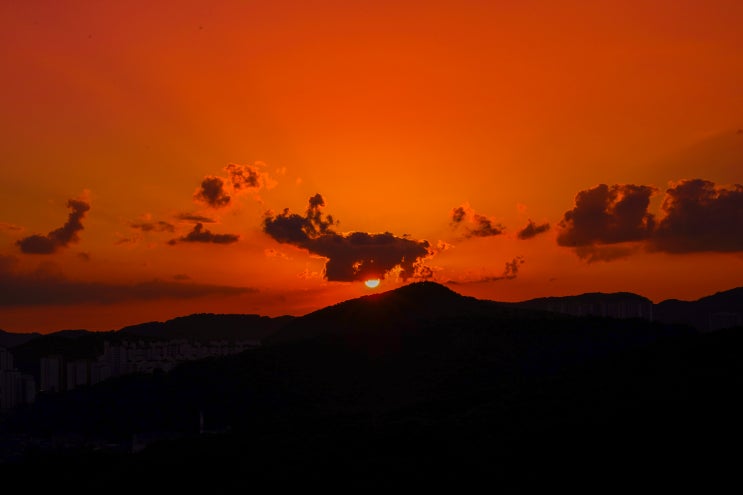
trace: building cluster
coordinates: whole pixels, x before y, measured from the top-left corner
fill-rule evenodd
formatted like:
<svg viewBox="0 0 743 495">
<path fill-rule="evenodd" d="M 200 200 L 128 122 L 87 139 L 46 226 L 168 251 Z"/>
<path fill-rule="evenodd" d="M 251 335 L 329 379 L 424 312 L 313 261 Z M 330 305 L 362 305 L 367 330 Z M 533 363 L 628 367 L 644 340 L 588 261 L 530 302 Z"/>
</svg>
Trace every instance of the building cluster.
<svg viewBox="0 0 743 495">
<path fill-rule="evenodd" d="M 40 392 L 58 392 L 71 390 L 80 386 L 93 385 L 112 377 L 134 373 L 151 373 L 157 371 L 168 372 L 181 362 L 215 356 L 223 356 L 238 353 L 257 346 L 257 341 L 213 341 L 205 343 L 193 342 L 185 340 L 153 341 L 125 341 L 114 343 L 104 342 L 103 354 L 93 359 L 81 359 L 69 360 L 57 355 L 42 357 L 40 364 Z"/>
<path fill-rule="evenodd" d="M 93 385 L 112 377 L 134 373 L 151 373 L 157 371 L 168 372 L 181 362 L 216 356 L 235 354 L 258 346 L 259 342 L 250 340 L 238 341 L 213 341 L 204 343 L 194 342 L 183 339 L 164 341 L 138 341 L 104 342 L 103 354 L 90 359 L 69 359 L 59 355 L 51 355 L 40 358 L 39 383 L 32 375 L 23 373 L 14 367 L 13 356 L 8 349 L 0 347 L 0 411 L 6 411 L 19 405 L 33 403 L 38 392 L 62 392 L 71 390 L 81 386 Z"/>
<path fill-rule="evenodd" d="M 594 301 L 590 302 L 577 300 L 564 300 L 560 301 L 549 301 L 544 309 L 550 311 L 568 314 L 576 316 L 595 316 L 615 318 L 643 318 L 649 320 L 653 320 L 653 304 L 649 301 L 623 300 L 617 301 Z"/>
<path fill-rule="evenodd" d="M 13 356 L 7 349 L 0 347 L 0 412 L 9 410 L 19 405 L 31 403 L 35 400 L 36 390 L 36 381 L 32 375 L 22 373 L 14 367 Z"/>
</svg>

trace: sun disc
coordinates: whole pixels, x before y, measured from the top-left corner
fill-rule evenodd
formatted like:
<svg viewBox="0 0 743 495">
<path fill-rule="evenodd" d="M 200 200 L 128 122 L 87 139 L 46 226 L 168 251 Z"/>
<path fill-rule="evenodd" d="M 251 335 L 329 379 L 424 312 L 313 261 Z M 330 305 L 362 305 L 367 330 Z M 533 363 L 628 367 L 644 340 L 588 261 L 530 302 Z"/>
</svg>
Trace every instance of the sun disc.
<svg viewBox="0 0 743 495">
<path fill-rule="evenodd" d="M 376 288 L 380 283 L 380 279 L 369 279 L 364 282 L 367 287 L 370 288 Z"/>
</svg>

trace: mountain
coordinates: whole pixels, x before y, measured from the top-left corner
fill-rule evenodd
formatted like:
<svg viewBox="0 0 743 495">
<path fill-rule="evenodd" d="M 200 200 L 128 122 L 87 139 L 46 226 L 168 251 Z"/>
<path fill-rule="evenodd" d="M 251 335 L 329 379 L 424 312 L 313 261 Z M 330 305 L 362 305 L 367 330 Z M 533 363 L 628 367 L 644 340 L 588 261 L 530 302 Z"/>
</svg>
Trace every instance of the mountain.
<svg viewBox="0 0 743 495">
<path fill-rule="evenodd" d="M 739 326 L 743 326 L 743 286 L 729 290 L 720 292 L 692 301 L 685 301 L 674 299 L 665 300 L 655 305 L 654 310 L 654 315 L 657 320 L 669 323 L 684 323 L 692 325 L 701 330 L 707 331 Z"/>
<path fill-rule="evenodd" d="M 737 445 L 743 438 L 738 419 L 743 412 L 734 393 L 743 376 L 739 358 L 743 333 L 735 330 L 700 333 L 685 325 L 672 325 L 640 318 L 613 318 L 559 314 L 462 296 L 438 284 L 427 282 L 344 302 L 289 321 L 265 339 L 264 345 L 239 354 L 184 363 L 169 372 L 117 377 L 87 388 L 42 397 L 31 407 L 0 421 L 0 448 L 32 446 L 28 454 L 0 467 L 4 481 L 23 480 L 26 489 L 65 483 L 92 490 L 113 482 L 121 489 L 137 489 L 146 478 L 149 487 L 229 489 L 249 486 L 296 487 L 400 486 L 466 488 L 485 485 L 514 494 L 569 487 L 572 492 L 652 492 L 684 488 L 714 491 L 737 470 L 722 444 Z M 121 452 L 135 439 L 158 438 L 137 453 Z"/>
<path fill-rule="evenodd" d="M 685 301 L 674 299 L 665 300 L 655 304 L 647 298 L 630 292 L 605 293 L 595 292 L 576 295 L 537 298 L 511 304 L 521 308 L 542 310 L 574 315 L 590 315 L 619 318 L 644 318 L 659 321 L 664 323 L 689 325 L 700 331 L 718 330 L 743 325 L 743 286 L 690 301 Z"/>
<path fill-rule="evenodd" d="M 550 311 L 581 316 L 586 315 L 621 318 L 640 318 L 653 319 L 653 302 L 647 298 L 633 293 L 625 292 L 607 293 L 593 292 L 570 296 L 537 298 L 513 304 L 517 307 Z"/>
<path fill-rule="evenodd" d="M 38 333 L 17 333 L 7 332 L 0 329 L 0 347 L 11 348 L 29 341 L 42 335 Z"/>
<path fill-rule="evenodd" d="M 285 325 L 295 317 L 289 316 L 284 316 L 272 318 L 255 314 L 221 314 L 201 313 L 176 318 L 162 322 L 149 322 L 122 328 L 117 332 L 119 336 L 131 336 L 164 339 L 185 339 L 202 342 L 207 342 L 211 340 L 245 340 L 260 341 Z"/>
<path fill-rule="evenodd" d="M 483 300 L 461 295 L 442 285 L 434 282 L 419 282 L 406 285 L 394 290 L 369 295 L 335 304 L 294 319 L 278 330 L 264 339 L 262 344 L 267 345 L 311 339 L 323 336 L 347 336 L 354 338 L 366 334 L 378 336 L 409 327 L 415 327 L 444 319 L 461 318 L 533 318 L 537 314 L 542 317 L 560 318 L 555 315 L 540 314 L 495 301 Z"/>
<path fill-rule="evenodd" d="M 251 314 L 221 314 L 201 313 L 176 318 L 162 322 L 149 322 L 125 327 L 114 331 L 63 330 L 47 334 L 7 334 L 6 340 L 13 345 L 9 345 L 14 356 L 15 367 L 40 381 L 40 361 L 43 357 L 57 355 L 67 360 L 93 359 L 102 354 L 105 342 L 119 342 L 125 340 L 177 340 L 181 339 L 204 343 L 212 341 L 248 341 L 259 342 L 264 338 L 282 327 L 292 320 L 293 316 L 270 317 Z"/>
</svg>

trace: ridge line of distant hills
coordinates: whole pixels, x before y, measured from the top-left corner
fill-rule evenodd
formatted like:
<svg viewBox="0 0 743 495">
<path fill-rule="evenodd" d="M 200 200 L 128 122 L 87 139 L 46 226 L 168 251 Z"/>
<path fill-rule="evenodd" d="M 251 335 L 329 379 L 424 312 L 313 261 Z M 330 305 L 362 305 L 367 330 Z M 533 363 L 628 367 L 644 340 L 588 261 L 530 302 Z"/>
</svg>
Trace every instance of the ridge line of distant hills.
<svg viewBox="0 0 743 495">
<path fill-rule="evenodd" d="M 646 297 L 630 292 L 589 292 L 576 295 L 540 297 L 517 302 L 504 302 L 484 299 L 480 300 L 509 307 L 569 314 L 576 316 L 640 317 L 663 323 L 688 325 L 700 331 L 706 331 L 733 326 L 743 325 L 743 286 L 691 300 L 667 299 L 655 304 Z M 48 338 L 53 336 L 69 338 L 91 334 L 104 335 L 112 339 L 130 337 L 165 339 L 189 339 L 198 341 L 243 339 L 259 341 L 294 319 L 305 317 L 339 305 L 335 304 L 300 317 L 287 315 L 272 317 L 255 314 L 231 314 L 197 313 L 163 321 L 152 321 L 123 327 L 117 330 L 93 331 L 82 329 L 57 331 L 43 334 L 38 332 L 29 333 L 11 332 L 0 329 L 0 347 L 11 348 L 43 336 Z M 455 294 L 459 294 L 435 282 L 420 282 L 409 285 L 426 284 L 440 286 Z M 386 293 L 375 293 L 357 299 L 380 296 Z"/>
</svg>

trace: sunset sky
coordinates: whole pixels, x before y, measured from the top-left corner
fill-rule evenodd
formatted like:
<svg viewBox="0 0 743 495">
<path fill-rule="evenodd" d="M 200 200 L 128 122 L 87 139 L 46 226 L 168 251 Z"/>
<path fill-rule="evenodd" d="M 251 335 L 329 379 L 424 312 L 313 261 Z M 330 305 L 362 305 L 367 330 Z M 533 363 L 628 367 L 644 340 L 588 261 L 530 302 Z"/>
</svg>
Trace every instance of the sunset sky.
<svg viewBox="0 0 743 495">
<path fill-rule="evenodd" d="M 631 291 L 657 302 L 669 298 L 694 299 L 743 284 L 743 1 L 501 1 L 126 1 L 0 1 L 0 161 L 0 330 L 49 332 L 64 329 L 113 330 L 132 324 L 202 312 L 302 315 L 327 305 L 420 280 L 440 281 L 461 294 L 503 301 L 589 292 Z M 367 278 L 383 278 L 376 290 L 363 285 Z"/>
</svg>

